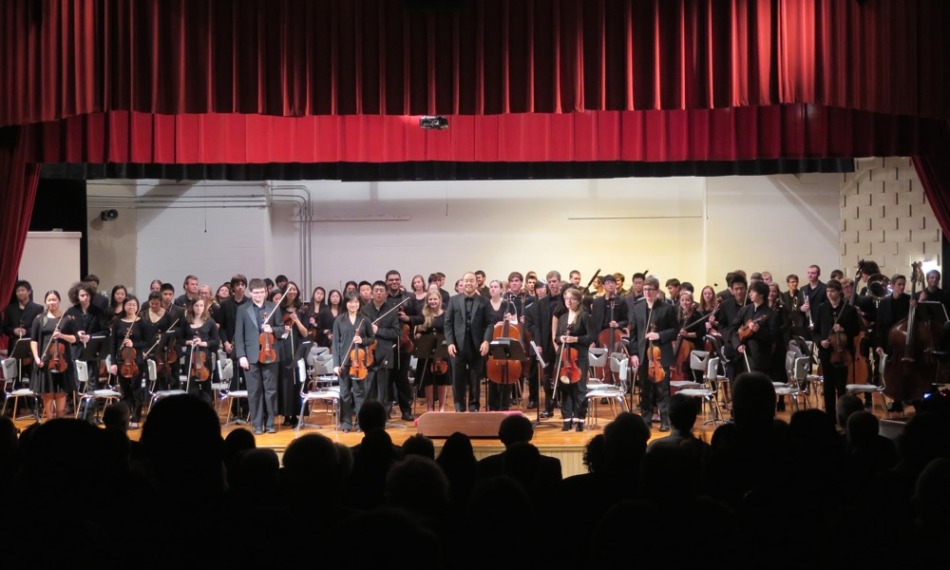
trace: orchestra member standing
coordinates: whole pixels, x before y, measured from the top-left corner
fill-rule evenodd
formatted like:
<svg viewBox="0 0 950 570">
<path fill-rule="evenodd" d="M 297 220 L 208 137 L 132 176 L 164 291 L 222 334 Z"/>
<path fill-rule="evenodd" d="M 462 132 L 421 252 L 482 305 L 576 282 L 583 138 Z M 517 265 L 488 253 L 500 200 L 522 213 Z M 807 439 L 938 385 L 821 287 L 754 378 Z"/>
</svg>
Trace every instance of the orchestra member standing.
<svg viewBox="0 0 950 570">
<path fill-rule="evenodd" d="M 28 281 L 20 280 L 15 283 L 15 294 L 16 300 L 5 307 L 3 318 L 3 332 L 8 338 L 8 346 L 11 351 L 16 342 L 21 338 L 29 338 L 31 326 L 35 318 L 44 312 L 44 307 L 32 301 L 32 287 Z"/>
<path fill-rule="evenodd" d="M 762 280 L 756 280 L 750 285 L 748 297 L 750 302 L 741 308 L 732 323 L 733 337 L 733 344 L 739 354 L 743 354 L 743 366 L 747 365 L 748 371 L 757 371 L 769 375 L 770 358 L 777 328 L 777 317 L 767 304 L 769 290 L 768 286 Z"/>
<path fill-rule="evenodd" d="M 909 294 L 905 293 L 906 283 L 906 275 L 896 274 L 890 278 L 891 294 L 880 300 L 877 308 L 872 337 L 873 348 L 879 359 L 885 356 L 889 347 L 888 335 L 892 326 L 908 317 L 912 300 Z M 888 411 L 899 413 L 903 411 L 904 403 L 896 400 L 889 405 Z"/>
<path fill-rule="evenodd" d="M 802 289 L 805 303 L 798 308 L 803 314 L 807 333 L 806 340 L 811 340 L 817 326 L 818 312 L 820 305 L 827 301 L 826 290 L 826 285 L 819 280 L 820 274 L 820 267 L 816 265 L 810 265 L 807 272 L 808 282 Z"/>
<path fill-rule="evenodd" d="M 579 380 L 565 382 L 560 378 L 558 388 L 561 394 L 561 413 L 563 422 L 562 431 L 569 431 L 573 425 L 578 432 L 583 432 L 587 409 L 587 383 L 589 367 L 588 348 L 597 337 L 591 328 L 589 315 L 582 305 L 583 295 L 578 288 L 570 288 L 562 294 L 567 311 L 559 318 L 555 343 L 559 348 L 558 353 L 561 357 L 561 374 L 563 378 L 564 366 L 576 367 L 579 372 Z M 564 360 L 572 360 L 567 365 Z"/>
<path fill-rule="evenodd" d="M 361 310 L 361 315 L 365 316 L 371 325 L 376 344 L 374 352 L 374 362 L 369 370 L 366 381 L 367 400 L 378 400 L 386 409 L 391 411 L 392 400 L 389 389 L 389 378 L 395 363 L 394 351 L 400 336 L 399 320 L 396 312 L 388 302 L 388 292 L 386 282 L 379 280 L 371 285 L 371 295 L 369 301 L 365 302 Z M 403 412 L 403 420 L 411 421 L 413 417 L 407 412 Z"/>
<path fill-rule="evenodd" d="M 462 292 L 452 297 L 446 309 L 445 320 L 445 334 L 449 356 L 454 359 L 454 372 L 453 386 L 456 412 L 463 412 L 467 409 L 471 412 L 479 412 L 480 404 L 479 374 L 483 367 L 482 362 L 488 353 L 492 330 L 488 321 L 490 308 L 485 298 L 477 294 L 475 272 L 466 272 L 462 279 Z"/>
<path fill-rule="evenodd" d="M 402 421 L 413 421 L 412 410 L 412 393 L 409 382 L 409 374 L 412 351 L 411 332 L 416 325 L 420 324 L 423 320 L 417 304 L 414 301 L 416 295 L 402 290 L 401 275 L 397 270 L 391 270 L 386 273 L 387 301 L 388 305 L 392 308 L 399 306 L 395 311 L 398 321 L 399 340 L 394 351 L 395 361 L 393 365 L 390 381 L 389 393 L 394 395 L 400 409 Z"/>
<path fill-rule="evenodd" d="M 280 301 L 280 306 L 286 331 L 286 336 L 277 342 L 280 362 L 278 388 L 278 414 L 284 418 L 283 425 L 289 427 L 295 427 L 298 421 L 297 414 L 300 408 L 300 392 L 302 379 L 298 377 L 298 366 L 295 358 L 297 349 L 303 341 L 308 339 L 308 330 L 306 324 L 308 317 L 303 311 L 303 304 L 300 298 L 299 289 L 296 283 L 292 281 L 288 281 L 285 286 L 283 296 Z"/>
<path fill-rule="evenodd" d="M 445 412 L 447 391 L 449 383 L 448 362 L 444 359 L 418 359 L 415 376 L 423 387 L 426 399 L 427 411 L 435 411 L 435 400 L 437 395 L 440 406 L 439 412 Z M 424 335 L 433 335 L 444 338 L 444 326 L 445 312 L 442 305 L 442 297 L 438 287 L 432 287 L 427 294 L 426 306 L 422 309 L 423 323 L 416 327 L 415 338 L 420 338 Z M 436 386 L 438 391 L 435 395 Z"/>
<path fill-rule="evenodd" d="M 854 338 L 859 332 L 859 323 L 856 310 L 844 300 L 842 284 L 836 280 L 830 280 L 826 285 L 827 302 L 819 309 L 819 316 L 817 337 L 819 344 L 819 357 L 821 362 L 824 380 L 824 396 L 825 410 L 830 414 L 836 414 L 836 396 L 840 398 L 845 394 L 849 365 L 853 365 Z M 842 351 L 836 356 L 835 350 Z"/>
<path fill-rule="evenodd" d="M 211 387 L 212 363 L 212 355 L 217 351 L 220 342 L 218 326 L 210 315 L 207 302 L 201 298 L 197 298 L 186 310 L 186 325 L 178 327 L 180 331 L 179 345 L 183 347 L 183 361 L 189 377 L 188 388 L 189 393 L 194 394 L 210 405 L 214 404 Z"/>
<path fill-rule="evenodd" d="M 341 416 L 340 420 L 342 432 L 350 432 L 353 428 L 353 416 L 358 415 L 366 396 L 365 378 L 355 377 L 351 372 L 355 365 L 365 365 L 365 361 L 359 364 L 353 361 L 358 348 L 368 352 L 375 339 L 371 323 L 364 315 L 360 314 L 361 302 L 357 292 L 351 291 L 346 293 L 345 311 L 337 317 L 332 326 L 332 349 L 335 374 L 340 378 L 340 404 Z"/>
<path fill-rule="evenodd" d="M 76 390 L 74 371 L 72 364 L 70 346 L 76 342 L 75 325 L 73 319 L 67 318 L 61 307 L 61 296 L 57 291 L 51 290 L 44 295 L 45 311 L 36 317 L 32 322 L 29 336 L 31 348 L 35 365 L 31 385 L 34 392 L 41 393 L 46 419 L 53 419 L 64 416 L 66 412 L 66 396 Z M 51 354 L 58 350 L 66 364 L 64 370 L 51 366 Z"/>
<path fill-rule="evenodd" d="M 110 373 L 118 376 L 122 396 L 130 411 L 130 429 L 136 429 L 140 421 L 148 390 L 145 385 L 146 371 L 143 353 L 147 341 L 141 320 L 138 316 L 139 304 L 135 296 L 129 295 L 122 301 L 123 315 L 114 321 L 111 334 L 112 344 L 112 363 Z"/>
<path fill-rule="evenodd" d="M 254 277 L 249 284 L 251 302 L 243 305 L 237 310 L 234 337 L 234 351 L 240 366 L 245 372 L 250 418 L 255 434 L 276 433 L 275 421 L 277 409 L 277 387 L 279 362 L 276 358 L 272 362 L 261 361 L 262 344 L 260 340 L 263 336 L 268 341 L 277 337 L 276 328 L 283 332 L 283 326 L 275 326 L 274 323 L 280 322 L 279 309 L 275 304 L 266 300 L 267 290 L 263 280 Z"/>
<path fill-rule="evenodd" d="M 659 281 L 652 276 L 645 279 L 643 289 L 644 301 L 635 305 L 633 314 L 629 316 L 631 330 L 629 344 L 632 368 L 636 370 L 641 390 L 640 402 L 641 414 L 648 429 L 652 429 L 653 412 L 654 406 L 660 411 L 660 432 L 670 431 L 669 414 L 670 384 L 669 377 L 669 368 L 674 358 L 672 344 L 678 333 L 676 313 L 672 306 L 658 300 Z M 659 365 L 663 371 L 662 375 L 655 367 L 655 378 L 650 378 L 649 372 L 651 356 L 647 351 L 654 348 L 660 348 L 660 360 Z"/>
</svg>

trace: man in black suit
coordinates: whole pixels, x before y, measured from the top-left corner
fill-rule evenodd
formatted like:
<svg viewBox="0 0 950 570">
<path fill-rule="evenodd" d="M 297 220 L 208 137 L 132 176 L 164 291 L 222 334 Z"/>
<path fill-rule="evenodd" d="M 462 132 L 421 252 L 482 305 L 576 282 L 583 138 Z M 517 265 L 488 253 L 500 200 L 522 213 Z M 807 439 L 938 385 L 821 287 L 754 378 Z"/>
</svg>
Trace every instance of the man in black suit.
<svg viewBox="0 0 950 570">
<path fill-rule="evenodd" d="M 482 373 L 484 360 L 488 352 L 493 329 L 489 322 L 490 305 L 486 299 L 477 293 L 476 278 L 475 273 L 469 272 L 463 276 L 463 292 L 452 297 L 446 309 L 444 320 L 445 341 L 448 347 L 449 356 L 453 358 L 453 389 L 456 412 L 464 412 L 466 408 L 466 392 L 471 391 L 467 409 L 472 412 L 480 411 L 480 396 L 479 381 Z"/>
<path fill-rule="evenodd" d="M 378 400 L 389 410 L 392 402 L 389 387 L 390 372 L 394 367 L 395 363 L 394 348 L 398 341 L 400 334 L 399 322 L 397 313 L 388 302 L 388 291 L 385 281 L 377 280 L 372 285 L 372 295 L 370 299 L 360 310 L 360 314 L 372 325 L 376 346 L 374 352 L 374 364 L 369 368 L 366 380 L 365 391 L 367 401 Z M 405 410 L 402 415 L 404 420 L 411 421 L 413 417 Z"/>
<path fill-rule="evenodd" d="M 643 291 L 645 301 L 634 306 L 633 314 L 629 316 L 631 331 L 629 342 L 629 351 L 631 355 L 631 367 L 636 370 L 641 389 L 640 405 L 642 418 L 648 429 L 652 427 L 653 407 L 658 407 L 660 415 L 660 432 L 670 431 L 669 416 L 669 404 L 670 392 L 669 369 L 674 357 L 672 342 L 677 336 L 679 330 L 675 310 L 668 303 L 658 302 L 659 281 L 653 277 L 648 277 L 644 283 Z M 649 366 L 650 360 L 647 348 L 651 347 L 659 347 L 663 379 L 658 381 L 649 377 Z"/>
<path fill-rule="evenodd" d="M 546 279 L 548 295 L 540 298 L 535 304 L 537 308 L 531 321 L 530 333 L 541 350 L 546 366 L 543 372 L 545 399 L 545 408 L 539 415 L 543 418 L 548 418 L 552 416 L 555 403 L 553 396 L 553 386 L 550 382 L 557 359 L 557 352 L 553 342 L 553 318 L 558 317 L 565 311 L 561 289 L 561 274 L 555 270 L 547 272 Z"/>
<path fill-rule="evenodd" d="M 276 433 L 275 421 L 277 402 L 278 361 L 268 362 L 260 362 L 261 351 L 260 334 L 272 334 L 275 339 L 281 336 L 284 327 L 273 325 L 281 322 L 281 314 L 276 314 L 278 308 L 274 303 L 265 300 L 267 293 L 263 280 L 256 278 L 250 281 L 249 286 L 252 301 L 239 308 L 236 315 L 234 342 L 234 349 L 240 366 L 245 372 L 251 423 L 256 434 L 261 435 L 266 429 L 267 433 Z"/>
<path fill-rule="evenodd" d="M 407 331 L 405 338 L 411 339 L 409 343 L 404 342 L 403 329 L 408 327 L 408 331 L 413 331 L 415 326 L 423 322 L 423 317 L 418 312 L 414 303 L 407 299 L 415 296 L 403 290 L 401 284 L 401 275 L 397 270 L 393 269 L 386 273 L 386 282 L 388 293 L 387 301 L 391 307 L 400 306 L 395 311 L 397 318 L 400 335 L 398 344 L 398 350 L 394 350 L 395 361 L 389 384 L 394 389 L 394 393 L 404 421 L 412 421 L 412 400 L 413 396 L 408 377 L 412 353 L 411 334 Z"/>
<path fill-rule="evenodd" d="M 806 339 L 811 340 L 817 326 L 819 317 L 818 312 L 821 305 L 827 302 L 826 285 L 819 280 L 820 274 L 820 267 L 817 265 L 810 265 L 807 272 L 808 282 L 802 289 L 805 302 L 798 308 L 804 315 L 807 328 L 807 334 Z"/>
</svg>

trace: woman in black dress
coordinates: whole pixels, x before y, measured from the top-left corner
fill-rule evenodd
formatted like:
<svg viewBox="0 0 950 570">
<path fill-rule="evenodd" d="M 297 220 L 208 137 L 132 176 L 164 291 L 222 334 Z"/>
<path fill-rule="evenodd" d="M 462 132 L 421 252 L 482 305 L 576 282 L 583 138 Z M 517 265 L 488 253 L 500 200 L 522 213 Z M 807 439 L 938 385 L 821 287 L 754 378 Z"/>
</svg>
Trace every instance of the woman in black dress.
<svg viewBox="0 0 950 570">
<path fill-rule="evenodd" d="M 76 342 L 77 338 L 74 319 L 66 316 L 60 305 L 62 296 L 53 289 L 45 294 L 44 299 L 46 309 L 44 313 L 34 319 L 31 327 L 30 344 L 35 364 L 31 386 L 34 392 L 41 394 L 47 420 L 65 416 L 66 396 L 76 390 L 75 374 L 70 346 Z M 55 359 L 54 354 L 60 357 Z"/>
<path fill-rule="evenodd" d="M 332 338 L 333 324 L 340 314 L 346 311 L 342 299 L 343 297 L 339 290 L 334 289 L 329 292 L 327 306 L 322 309 L 319 314 L 311 313 L 309 317 L 309 321 L 316 332 L 315 336 L 317 345 L 325 347 L 332 347 Z"/>
<path fill-rule="evenodd" d="M 278 385 L 278 414 L 284 417 L 283 426 L 296 426 L 298 420 L 297 415 L 300 408 L 300 392 L 302 379 L 299 378 L 297 361 L 295 357 L 297 349 L 303 341 L 308 340 L 308 330 L 306 324 L 309 320 L 308 315 L 303 312 L 300 298 L 299 287 L 291 280 L 287 285 L 283 296 L 280 302 L 280 308 L 286 333 L 278 343 L 277 349 L 280 363 Z"/>
<path fill-rule="evenodd" d="M 350 292 L 345 295 L 346 303 L 346 311 L 337 318 L 333 326 L 333 343 L 332 347 L 334 367 L 334 373 L 339 377 L 341 410 L 341 425 L 344 432 L 353 430 L 353 416 L 358 414 L 366 396 L 364 381 L 350 373 L 356 363 L 350 360 L 350 352 L 359 349 L 368 352 L 375 339 L 371 322 L 359 314 L 361 303 L 358 293 Z"/>
<path fill-rule="evenodd" d="M 450 383 L 450 377 L 448 373 L 448 359 L 427 359 L 418 359 L 415 375 L 424 389 L 427 411 L 435 411 L 436 386 L 441 413 L 445 411 L 448 387 Z M 423 323 L 416 326 L 415 338 L 419 339 L 425 335 L 434 335 L 437 348 L 444 339 L 444 312 L 441 293 L 436 286 L 428 291 L 426 298 L 426 305 L 422 308 Z"/>
<path fill-rule="evenodd" d="M 218 327 L 214 320 L 209 313 L 206 299 L 198 298 L 188 309 L 185 317 L 186 325 L 180 327 L 180 337 L 179 344 L 182 348 L 182 369 L 188 376 L 188 392 L 197 396 L 210 405 L 213 403 L 211 380 L 213 376 L 213 360 L 212 355 L 217 351 L 220 341 Z"/>
<path fill-rule="evenodd" d="M 123 314 L 115 320 L 112 327 L 112 363 L 109 372 L 118 377 L 122 396 L 131 411 L 129 428 L 138 429 L 147 394 L 147 388 L 145 384 L 146 372 L 143 352 L 147 347 L 147 341 L 141 320 L 138 316 L 139 302 L 135 296 L 131 295 L 124 298 L 122 305 Z"/>
</svg>

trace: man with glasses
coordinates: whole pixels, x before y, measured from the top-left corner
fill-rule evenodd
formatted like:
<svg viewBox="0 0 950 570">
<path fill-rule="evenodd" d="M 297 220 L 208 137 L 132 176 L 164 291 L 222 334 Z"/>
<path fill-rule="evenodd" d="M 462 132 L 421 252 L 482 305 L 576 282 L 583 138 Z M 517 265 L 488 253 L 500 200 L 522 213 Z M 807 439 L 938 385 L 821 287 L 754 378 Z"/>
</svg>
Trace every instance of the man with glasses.
<svg viewBox="0 0 950 570">
<path fill-rule="evenodd" d="M 658 300 L 659 281 L 652 276 L 645 280 L 643 288 L 644 302 L 636 304 L 629 318 L 631 329 L 629 341 L 629 350 L 631 354 L 631 368 L 636 371 L 641 390 L 640 401 L 641 415 L 648 428 L 652 428 L 653 408 L 658 408 L 660 416 L 660 432 L 670 431 L 669 412 L 670 386 L 669 369 L 674 357 L 672 341 L 677 337 L 678 329 L 675 309 L 670 305 Z M 662 373 L 658 368 L 652 379 L 649 372 L 652 353 L 657 347 L 660 352 L 660 365 Z"/>
<path fill-rule="evenodd" d="M 411 356 L 411 332 L 417 324 L 421 324 L 423 319 L 416 309 L 416 304 L 405 299 L 415 296 L 403 290 L 401 280 L 401 274 L 393 268 L 386 275 L 386 284 L 388 292 L 387 304 L 391 307 L 400 306 L 395 310 L 399 322 L 400 338 L 398 349 L 394 351 L 396 361 L 393 366 L 393 373 L 390 384 L 390 388 L 394 388 L 396 399 L 401 412 L 401 419 L 405 421 L 413 421 L 412 408 L 412 393 L 408 379 Z M 391 396 L 386 403 L 388 410 L 392 400 Z"/>
</svg>

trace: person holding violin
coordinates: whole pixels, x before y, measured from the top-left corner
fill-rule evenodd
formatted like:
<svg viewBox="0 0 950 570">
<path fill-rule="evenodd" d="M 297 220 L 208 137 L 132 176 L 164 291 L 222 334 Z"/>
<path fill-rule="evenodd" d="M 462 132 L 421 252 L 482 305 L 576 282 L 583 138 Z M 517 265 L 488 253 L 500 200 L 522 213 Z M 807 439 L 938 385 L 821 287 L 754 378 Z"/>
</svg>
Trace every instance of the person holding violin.
<svg viewBox="0 0 950 570">
<path fill-rule="evenodd" d="M 607 348 L 610 352 L 614 352 L 623 335 L 622 331 L 628 326 L 628 318 L 627 305 L 618 295 L 616 278 L 611 274 L 607 274 L 602 279 L 603 295 L 594 298 L 590 313 L 591 327 L 598 335 L 596 342 L 599 346 Z"/>
<path fill-rule="evenodd" d="M 758 371 L 768 375 L 772 348 L 776 341 L 776 334 L 780 333 L 777 322 L 777 317 L 768 304 L 769 287 L 762 280 L 755 280 L 749 287 L 748 297 L 750 302 L 741 308 L 732 323 L 733 334 L 731 344 L 742 357 L 741 361 L 748 371 Z"/>
<path fill-rule="evenodd" d="M 819 345 L 818 351 L 824 378 L 824 398 L 825 410 L 830 414 L 836 413 L 836 397 L 844 396 L 848 373 L 848 366 L 853 364 L 854 338 L 858 333 L 860 327 L 856 309 L 844 301 L 842 284 L 836 280 L 829 280 L 826 285 L 827 302 L 819 308 L 819 318 L 816 338 Z"/>
<path fill-rule="evenodd" d="M 704 314 L 699 309 L 690 291 L 683 289 L 679 294 L 678 301 L 677 320 L 678 330 L 677 337 L 674 343 L 674 363 L 671 367 L 671 380 L 685 380 L 694 381 L 689 361 L 691 352 L 699 346 L 703 346 L 706 333 Z"/>
<path fill-rule="evenodd" d="M 249 418 L 256 435 L 267 433 L 276 433 L 277 389 L 279 363 L 275 345 L 277 336 L 284 333 L 279 306 L 266 300 L 267 291 L 264 281 L 259 278 L 252 278 L 248 286 L 250 293 L 251 301 L 237 309 L 234 338 L 234 352 L 238 360 L 240 368 L 244 370 L 248 394 Z"/>
<path fill-rule="evenodd" d="M 76 390 L 76 385 L 71 355 L 70 347 L 77 339 L 74 320 L 66 316 L 60 305 L 61 297 L 57 291 L 51 290 L 44 295 L 45 311 L 36 317 L 32 323 L 29 336 L 34 365 L 31 387 L 33 391 L 42 395 L 46 420 L 64 417 L 66 411 L 66 396 Z"/>
<path fill-rule="evenodd" d="M 446 309 L 445 320 L 445 334 L 449 356 L 453 358 L 453 387 L 456 412 L 478 412 L 480 407 L 479 375 L 484 368 L 483 361 L 488 354 L 492 331 L 489 321 L 490 308 L 486 299 L 478 294 L 476 286 L 476 277 L 474 272 L 466 272 L 462 279 L 463 292 L 452 297 Z"/>
<path fill-rule="evenodd" d="M 563 295 L 563 300 L 567 310 L 558 320 L 558 327 L 554 340 L 560 360 L 558 369 L 557 388 L 561 394 L 560 405 L 563 424 L 562 431 L 569 431 L 573 425 L 577 432 L 583 432 L 587 411 L 586 391 L 589 367 L 588 349 L 595 339 L 595 333 L 591 327 L 590 317 L 583 305 L 583 293 L 578 289 L 573 287 L 566 290 Z"/>
<path fill-rule="evenodd" d="M 161 335 L 171 329 L 176 332 L 182 328 L 183 323 L 179 320 L 173 319 L 170 312 L 163 307 L 160 292 L 150 292 L 148 298 L 148 306 L 141 321 L 144 338 L 148 341 L 146 351 L 159 339 Z M 168 340 L 163 348 L 157 348 L 151 351 L 148 356 L 157 362 L 157 389 L 162 390 L 177 387 L 179 383 L 179 368 L 178 347 L 182 345 L 176 335 Z"/>
<path fill-rule="evenodd" d="M 398 322 L 398 343 L 394 352 L 395 360 L 390 377 L 390 384 L 387 388 L 388 394 L 394 394 L 401 412 L 402 421 L 413 421 L 412 410 L 412 392 L 409 381 L 410 362 L 414 348 L 412 341 L 412 329 L 424 320 L 415 301 L 415 295 L 403 290 L 401 280 L 401 275 L 397 270 L 393 269 L 388 271 L 385 277 L 387 290 L 386 302 L 391 307 L 398 307 L 395 311 Z"/>
<path fill-rule="evenodd" d="M 366 383 L 366 400 L 377 400 L 385 406 L 388 414 L 391 410 L 392 399 L 389 385 L 391 372 L 394 368 L 396 363 L 395 351 L 397 351 L 402 329 L 398 318 L 396 305 L 388 302 L 388 289 L 385 280 L 376 280 L 371 287 L 371 298 L 360 309 L 361 313 L 371 325 L 376 343 L 373 362 L 369 367 Z M 412 417 L 409 409 L 403 409 L 403 420 L 411 421 Z M 408 400 L 406 403 L 400 402 L 400 406 L 409 405 Z"/>
<path fill-rule="evenodd" d="M 199 297 L 186 310 L 186 325 L 179 328 L 179 344 L 182 348 L 183 356 L 181 360 L 186 368 L 189 379 L 189 393 L 195 394 L 209 405 L 213 404 L 213 398 L 210 379 L 212 375 L 213 360 L 212 356 L 217 350 L 220 343 L 220 338 L 217 324 L 210 315 L 207 302 Z"/>
<path fill-rule="evenodd" d="M 652 276 L 645 279 L 643 289 L 644 301 L 635 305 L 630 320 L 631 329 L 629 341 L 630 363 L 640 384 L 640 403 L 641 415 L 648 429 L 652 429 L 653 414 L 654 406 L 658 409 L 660 416 L 660 432 L 670 431 L 669 412 L 670 386 L 669 369 L 674 359 L 672 342 L 677 336 L 679 329 L 677 325 L 676 312 L 672 306 L 658 300 L 659 280 Z"/>
<path fill-rule="evenodd" d="M 137 429 L 146 400 L 145 371 L 146 371 L 143 352 L 146 347 L 147 340 L 142 322 L 138 315 L 139 309 L 138 299 L 133 295 L 127 295 L 122 304 L 123 314 L 114 321 L 111 334 L 112 344 L 112 364 L 108 372 L 118 377 L 121 392 L 130 412 L 130 429 Z"/>
<path fill-rule="evenodd" d="M 300 408 L 300 386 L 302 379 L 298 378 L 298 366 L 294 358 L 297 349 L 303 341 L 308 339 L 308 330 L 306 324 L 309 318 L 300 299 L 299 289 L 296 283 L 292 281 L 288 281 L 284 289 L 284 294 L 280 301 L 280 308 L 286 332 L 285 336 L 277 340 L 278 351 L 280 363 L 278 385 L 278 414 L 284 417 L 283 425 L 289 427 L 295 427 L 298 420 L 297 415 Z"/>
<path fill-rule="evenodd" d="M 435 411 L 436 386 L 438 391 L 437 395 L 440 406 L 439 412 L 445 412 L 449 382 L 448 363 L 446 359 L 418 359 L 416 368 L 415 375 L 424 389 L 427 411 Z M 419 339 L 424 335 L 444 336 L 444 324 L 445 312 L 443 307 L 441 294 L 437 287 L 431 287 L 427 294 L 426 305 L 422 310 L 423 322 L 415 327 L 415 338 Z"/>
<path fill-rule="evenodd" d="M 358 414 L 366 397 L 365 382 L 368 372 L 370 346 L 375 342 L 371 322 L 366 317 L 360 314 L 361 301 L 357 291 L 350 291 L 345 294 L 345 311 L 339 315 L 332 325 L 332 349 L 335 374 L 339 377 L 340 395 L 341 428 L 345 433 L 353 430 L 353 417 Z"/>
</svg>

